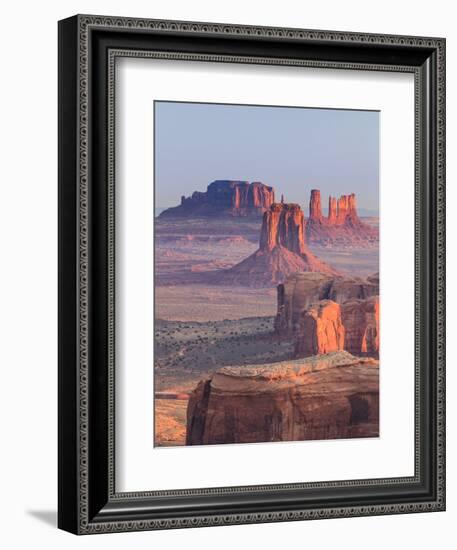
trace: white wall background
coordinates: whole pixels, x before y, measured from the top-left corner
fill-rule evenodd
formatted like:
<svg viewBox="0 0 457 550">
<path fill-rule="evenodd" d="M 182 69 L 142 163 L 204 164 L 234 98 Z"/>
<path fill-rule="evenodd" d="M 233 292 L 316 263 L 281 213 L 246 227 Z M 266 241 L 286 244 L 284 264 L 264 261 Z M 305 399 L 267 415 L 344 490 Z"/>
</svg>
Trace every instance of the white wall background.
<svg viewBox="0 0 457 550">
<path fill-rule="evenodd" d="M 457 217 L 449 214 L 448 227 L 448 396 L 448 511 L 444 513 L 331 520 L 309 522 L 211 528 L 178 531 L 108 535 L 78 538 L 56 529 L 56 457 L 57 317 L 57 20 L 78 13 L 87 13 L 355 31 L 441 36 L 447 37 L 448 133 L 448 210 L 457 201 L 455 149 L 456 151 L 457 40 L 452 1 L 390 0 L 375 3 L 359 0 L 309 2 L 288 0 L 277 2 L 234 0 L 217 2 L 204 0 L 137 0 L 49 1 L 33 2 L 29 0 L 3 5 L 1 37 L 2 44 L 0 148 L 1 159 L 0 231 L 2 262 L 0 293 L 1 374 L 0 419 L 1 474 L 0 487 L 0 540 L 4 548 L 124 548 L 126 544 L 141 548 L 166 546 L 170 548 L 244 548 L 255 545 L 266 549 L 290 546 L 302 548 L 398 548 L 402 545 L 423 549 L 438 546 L 449 549 L 457 508 L 456 429 L 457 401 L 453 396 L 457 389 L 457 375 L 454 367 L 452 343 L 457 327 L 453 313 L 457 308 L 457 293 L 453 282 L 457 277 L 457 261 L 452 239 L 457 229 Z"/>
</svg>

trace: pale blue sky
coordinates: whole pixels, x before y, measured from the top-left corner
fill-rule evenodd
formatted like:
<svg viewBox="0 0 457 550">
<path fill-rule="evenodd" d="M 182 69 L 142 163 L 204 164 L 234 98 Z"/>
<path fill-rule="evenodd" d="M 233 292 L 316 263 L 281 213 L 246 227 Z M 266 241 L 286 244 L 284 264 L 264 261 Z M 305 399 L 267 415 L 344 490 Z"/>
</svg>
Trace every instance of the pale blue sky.
<svg viewBox="0 0 457 550">
<path fill-rule="evenodd" d="M 189 196 L 194 191 L 205 191 L 208 184 L 217 179 L 260 181 L 275 188 L 277 201 L 284 192 L 285 202 L 298 202 L 307 208 L 310 189 L 321 189 L 323 208 L 327 207 L 328 195 L 357 194 L 359 208 L 378 211 L 379 191 L 379 112 L 324 109 L 317 109 L 167 102 L 155 102 L 155 185 L 156 207 L 174 206 L 180 203 L 181 195 Z"/>
</svg>

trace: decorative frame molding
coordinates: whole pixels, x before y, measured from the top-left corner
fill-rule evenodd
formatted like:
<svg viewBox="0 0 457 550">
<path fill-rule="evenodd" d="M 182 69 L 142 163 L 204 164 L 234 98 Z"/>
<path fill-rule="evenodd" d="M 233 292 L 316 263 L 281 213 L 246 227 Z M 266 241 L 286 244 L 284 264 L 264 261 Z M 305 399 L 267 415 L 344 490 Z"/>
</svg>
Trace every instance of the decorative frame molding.
<svg viewBox="0 0 457 550">
<path fill-rule="evenodd" d="M 445 76 L 445 39 L 186 22 L 79 15 L 59 22 L 59 269 L 59 527 L 79 534 L 280 521 L 445 510 L 445 454 L 444 291 Z M 114 482 L 114 102 L 115 59 L 120 56 L 296 66 L 414 73 L 415 78 L 416 162 L 416 389 L 415 477 L 401 478 L 265 486 L 131 493 L 115 493 Z M 345 490 L 352 495 L 364 488 L 381 489 L 404 486 L 422 488 L 421 500 L 406 495 L 387 501 L 356 504 L 354 495 L 345 505 L 330 506 L 317 498 L 310 504 L 277 507 L 284 493 L 311 490 Z M 216 506 L 208 513 L 161 513 L 154 499 L 210 497 L 216 496 L 237 499 L 239 512 L 220 513 Z M 186 49 L 192 49 L 192 39 L 219 38 L 227 53 L 181 51 L 167 41 L 177 37 L 187 39 Z M 233 53 L 243 48 L 243 39 L 269 46 L 274 55 L 267 56 Z M 268 505 L 247 511 L 240 501 L 253 493 L 268 494 Z M 90 405 L 94 392 L 105 392 L 104 412 L 96 419 Z M 99 281 L 92 270 L 94 250 L 102 250 L 104 269 Z M 104 160 L 94 154 L 94 135 L 106 136 Z M 102 356 L 107 358 L 100 388 L 93 377 Z M 97 197 L 96 180 L 106 178 L 107 202 Z M 94 352 L 91 330 L 101 330 L 105 344 Z M 106 66 L 106 82 L 100 83 L 94 67 Z M 396 63 L 382 61 L 382 52 L 395 52 Z M 164 42 L 163 50 L 147 47 L 147 39 Z M 425 312 L 432 317 L 431 327 L 424 341 Z M 424 366 L 423 345 L 429 353 L 431 363 Z M 280 56 L 278 47 L 293 52 L 294 56 Z M 424 278 L 432 290 L 430 296 L 424 294 Z M 425 430 L 430 432 L 428 445 L 423 442 Z M 96 313 L 102 304 L 106 306 L 105 314 Z M 430 379 L 425 383 L 424 368 L 428 369 Z M 104 443 L 94 444 L 93 437 L 101 438 Z M 137 48 L 140 40 L 145 40 L 146 47 Z M 101 303 L 93 299 L 102 293 Z"/>
</svg>

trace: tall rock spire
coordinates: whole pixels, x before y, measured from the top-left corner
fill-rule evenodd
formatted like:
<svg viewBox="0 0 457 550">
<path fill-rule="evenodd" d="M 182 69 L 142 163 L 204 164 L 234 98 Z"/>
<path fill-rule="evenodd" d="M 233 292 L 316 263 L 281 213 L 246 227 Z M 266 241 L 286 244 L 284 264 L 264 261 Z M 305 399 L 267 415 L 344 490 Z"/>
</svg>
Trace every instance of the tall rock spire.
<svg viewBox="0 0 457 550">
<path fill-rule="evenodd" d="M 362 222 L 360 220 L 357 213 L 356 200 L 356 196 L 353 192 L 352 194 L 348 196 L 348 209 L 346 218 L 346 222 L 354 227 L 361 225 Z"/>
<path fill-rule="evenodd" d="M 337 200 L 335 197 L 329 196 L 329 200 L 328 215 L 327 220 L 329 224 L 334 224 L 336 223 L 337 215 Z"/>
<path fill-rule="evenodd" d="M 298 204 L 276 204 L 272 205 L 268 211 L 264 215 L 260 239 L 260 250 L 272 250 L 277 246 L 282 246 L 297 254 L 302 254 L 306 252 L 305 237 L 304 229 L 305 225 L 303 212 Z"/>
<path fill-rule="evenodd" d="M 322 215 L 321 200 L 320 190 L 314 189 L 311 192 L 309 207 L 309 216 L 310 220 L 321 221 L 323 217 Z"/>
<path fill-rule="evenodd" d="M 373 227 L 361 221 L 357 213 L 357 203 L 355 194 L 341 195 L 338 199 L 334 197 L 330 196 L 328 202 L 328 213 L 326 217 L 322 217 L 321 206 L 321 198 L 319 190 L 313 189 L 310 195 L 310 213 L 306 225 L 306 234 L 308 242 L 323 244 L 326 246 L 338 243 L 339 246 L 354 246 L 354 244 L 365 245 L 377 244 L 379 239 L 379 231 L 377 227 Z"/>
<path fill-rule="evenodd" d="M 337 218 L 336 222 L 339 226 L 345 223 L 348 210 L 348 195 L 344 195 L 340 196 L 337 202 Z"/>
<path fill-rule="evenodd" d="M 311 252 L 306 243 L 304 214 L 298 204 L 275 203 L 264 213 L 258 250 L 244 260 L 232 267 L 217 274 L 217 282 L 221 284 L 244 285 L 256 287 L 269 287 L 283 282 L 285 278 L 293 273 L 310 271 L 334 275 L 338 275 L 338 271 L 318 258 Z"/>
</svg>

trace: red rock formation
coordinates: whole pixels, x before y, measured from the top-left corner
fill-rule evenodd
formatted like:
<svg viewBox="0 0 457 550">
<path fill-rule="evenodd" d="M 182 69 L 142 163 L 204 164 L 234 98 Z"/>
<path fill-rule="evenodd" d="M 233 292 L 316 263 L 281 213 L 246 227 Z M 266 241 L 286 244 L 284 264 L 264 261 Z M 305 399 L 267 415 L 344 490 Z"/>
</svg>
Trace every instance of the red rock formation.
<svg viewBox="0 0 457 550">
<path fill-rule="evenodd" d="M 341 195 L 337 202 L 337 214 L 336 225 L 341 225 L 345 223 L 349 207 L 348 204 L 348 195 Z"/>
<path fill-rule="evenodd" d="M 327 220 L 329 225 L 333 225 L 336 224 L 337 214 L 337 200 L 335 197 L 329 196 L 329 200 L 328 215 Z"/>
<path fill-rule="evenodd" d="M 270 251 L 278 246 L 282 246 L 297 254 L 304 254 L 307 250 L 305 245 L 304 224 L 304 215 L 299 205 L 295 204 L 285 204 L 273 204 L 269 211 L 265 212 L 260 237 L 260 249 Z"/>
<path fill-rule="evenodd" d="M 312 243 L 328 245 L 339 245 L 348 246 L 369 244 L 378 242 L 379 234 L 377 229 L 366 224 L 361 221 L 357 214 L 356 197 L 354 193 L 347 195 L 342 195 L 338 200 L 333 197 L 329 196 L 329 207 L 327 217 L 322 217 L 320 203 L 321 205 L 320 192 L 312 189 L 310 201 L 310 214 L 306 228 L 308 241 Z"/>
<path fill-rule="evenodd" d="M 366 300 L 353 300 L 343 303 L 341 307 L 341 318 L 346 331 L 344 349 L 352 353 L 375 353 L 379 352 L 379 296 L 374 296 Z"/>
<path fill-rule="evenodd" d="M 345 330 L 341 320 L 341 309 L 339 304 L 330 300 L 323 300 L 312 306 L 305 312 L 302 319 L 301 326 L 303 337 L 298 339 L 295 351 L 297 356 L 305 356 L 318 355 L 343 350 L 345 338 Z"/>
<path fill-rule="evenodd" d="M 379 296 L 374 296 L 365 300 L 350 300 L 340 305 L 330 300 L 319 301 L 303 311 L 300 325 L 295 335 L 296 339 L 295 351 L 296 357 L 303 357 L 311 355 L 322 354 L 343 349 L 351 353 L 357 354 L 366 353 L 375 354 L 379 352 Z"/>
<path fill-rule="evenodd" d="M 348 198 L 348 209 L 346 217 L 346 223 L 348 223 L 354 227 L 362 225 L 362 223 L 359 218 L 357 213 L 356 202 L 356 196 L 353 192 Z"/>
<path fill-rule="evenodd" d="M 259 250 L 238 264 L 229 269 L 214 275 L 214 282 L 225 284 L 245 285 L 259 287 L 275 285 L 285 280 L 287 276 L 300 271 L 318 272 L 337 275 L 337 271 L 327 264 L 323 262 L 311 253 L 305 242 L 305 225 L 303 213 L 299 205 L 295 204 L 280 204 L 274 203 L 264 215 L 260 238 Z"/>
<path fill-rule="evenodd" d="M 268 187 L 260 182 L 252 182 L 249 188 L 248 193 L 247 207 L 257 208 L 262 210 L 266 210 L 275 202 L 274 191 L 273 187 Z M 244 207 L 240 204 L 240 208 Z"/>
<path fill-rule="evenodd" d="M 278 285 L 277 312 L 275 320 L 275 331 L 281 335 L 292 335 L 299 329 L 303 312 L 313 304 L 321 300 L 331 300 L 340 304 L 353 299 L 365 299 L 379 294 L 379 275 L 373 275 L 365 280 L 353 277 L 333 276 L 321 273 L 307 273 L 301 272 L 288 276 L 283 283 Z"/>
<path fill-rule="evenodd" d="M 206 192 L 194 192 L 191 197 L 181 197 L 181 202 L 179 206 L 167 209 L 160 214 L 161 217 L 199 217 L 222 216 L 261 216 L 274 202 L 274 189 L 259 182 L 255 182 L 223 180 L 217 180 L 208 185 Z"/>
<path fill-rule="evenodd" d="M 311 192 L 309 208 L 309 220 L 311 220 L 319 222 L 323 220 L 321 205 L 321 198 L 319 190 L 313 189 Z"/>
<path fill-rule="evenodd" d="M 362 225 L 357 213 L 356 202 L 356 197 L 354 193 L 348 195 L 343 195 L 338 199 L 337 206 L 337 211 L 336 218 L 332 223 L 329 218 L 327 222 L 331 225 L 347 225 L 353 227 L 358 227 Z"/>
<path fill-rule="evenodd" d="M 187 411 L 186 445 L 194 445 L 283 441 L 294 441 L 359 437 L 375 437 L 379 435 L 379 368 L 377 360 L 357 358 L 344 351 L 336 353 L 264 365 L 237 367 L 225 367 L 218 370 L 209 378 L 201 381 L 190 396 Z"/>
<path fill-rule="evenodd" d="M 213 182 L 208 188 L 211 202 L 213 187 L 218 193 L 218 190 L 227 188 L 231 193 L 231 206 L 234 211 L 242 211 L 247 208 L 260 209 L 264 211 L 269 208 L 274 201 L 274 192 L 272 188 L 266 186 L 260 182 L 254 182 L 250 184 L 246 182 L 229 182 L 228 186 L 226 182 Z"/>
</svg>

